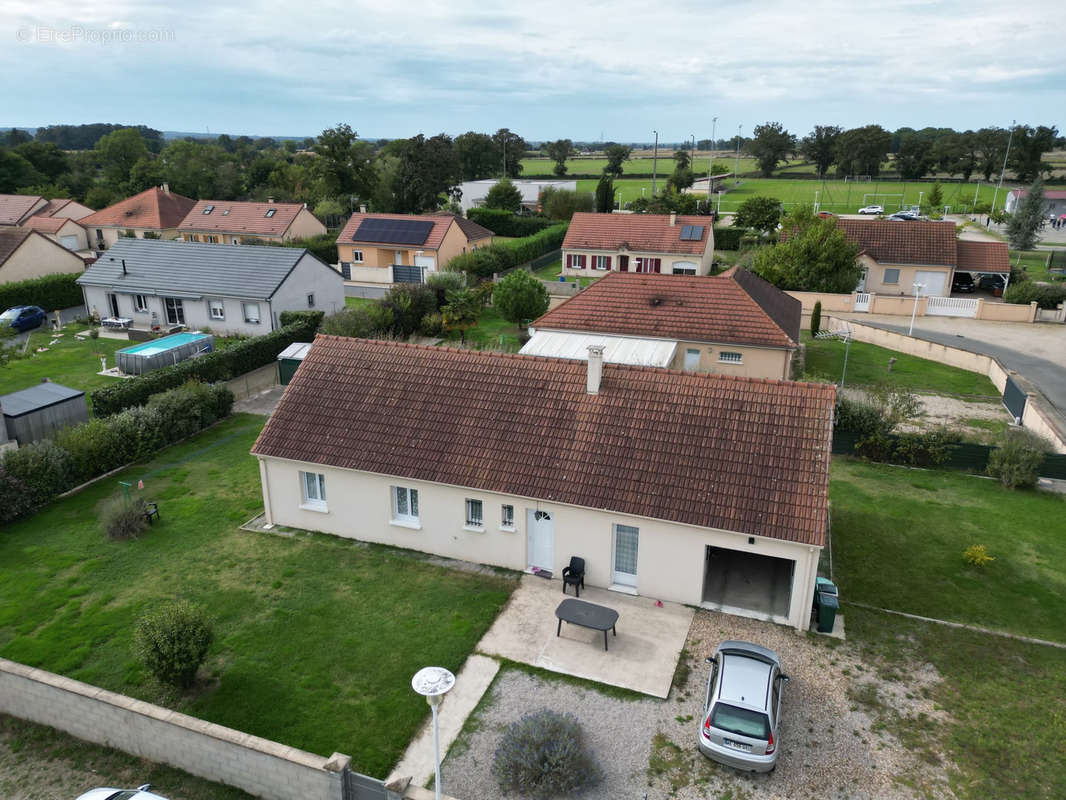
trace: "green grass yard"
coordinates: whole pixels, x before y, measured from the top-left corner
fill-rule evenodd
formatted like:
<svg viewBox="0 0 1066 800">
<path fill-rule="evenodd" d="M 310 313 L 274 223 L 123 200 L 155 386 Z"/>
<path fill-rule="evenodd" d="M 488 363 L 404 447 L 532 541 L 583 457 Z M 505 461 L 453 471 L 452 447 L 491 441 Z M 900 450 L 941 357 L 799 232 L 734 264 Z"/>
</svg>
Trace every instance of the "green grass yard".
<svg viewBox="0 0 1066 800">
<path fill-rule="evenodd" d="M 30 334 L 26 357 L 6 359 L 0 358 L 0 394 L 21 390 L 40 383 L 44 378 L 87 392 L 110 384 L 119 379 L 97 375 L 101 368 L 100 357 L 106 355 L 109 367 L 115 366 L 114 351 L 131 344 L 126 340 L 104 338 L 92 339 L 87 337 L 81 341 L 75 339 L 75 332 L 86 330 L 86 326 L 66 325 L 59 342 L 54 345 L 50 344 L 54 338 L 49 331 L 40 330 Z M 36 353 L 37 348 L 48 347 L 48 352 Z"/>
<path fill-rule="evenodd" d="M 1066 275 L 1059 273 L 1049 273 L 1047 262 L 1049 251 L 1010 251 L 1010 261 L 1012 266 L 1021 268 L 1030 279 L 1038 281 L 1051 282 L 1057 282 L 1066 280 Z"/>
<path fill-rule="evenodd" d="M 410 692 L 409 677 L 427 662 L 457 670 L 505 603 L 515 582 L 509 575 L 474 575 L 433 565 L 415 553 L 314 534 L 275 535 L 242 531 L 238 526 L 262 510 L 257 464 L 248 452 L 264 421 L 260 417 L 237 415 L 210 430 L 71 497 L 54 502 L 32 518 L 8 526 L 0 534 L 0 656 L 174 708 L 211 721 L 323 755 L 338 751 L 352 755 L 354 769 L 383 778 L 427 715 L 424 700 Z M 160 601 L 185 598 L 204 606 L 214 621 L 216 635 L 201 684 L 189 695 L 175 700 L 157 687 L 131 654 L 131 632 L 136 616 Z M 119 480 L 145 480 L 145 498 L 159 502 L 161 519 L 138 540 L 110 543 L 103 534 L 97 517 L 102 504 L 117 496 Z"/>
<path fill-rule="evenodd" d="M 987 376 L 866 343 L 852 341 L 848 355 L 845 386 L 868 386 L 884 384 L 920 392 L 974 396 L 995 399 L 1001 396 Z M 812 339 L 808 331 L 802 331 L 801 337 L 806 346 L 805 375 L 810 378 L 826 379 L 839 383 L 844 363 L 845 343 L 835 339 Z M 892 371 L 888 370 L 889 358 L 895 359 Z"/>
<path fill-rule="evenodd" d="M 1066 729 L 1060 701 L 1066 680 L 1066 651 L 856 608 L 850 601 L 1058 641 L 1066 641 L 1062 622 L 1066 606 L 1066 540 L 1058 534 L 1066 507 L 1062 495 L 1004 489 L 990 480 L 954 472 L 907 469 L 837 457 L 833 461 L 831 487 L 834 576 L 840 586 L 849 642 L 872 660 L 884 677 L 898 677 L 928 661 L 943 679 L 928 689 L 935 706 L 947 713 L 948 719 L 899 719 L 890 697 L 877 700 L 871 710 L 907 744 L 935 761 L 940 748 L 959 769 L 951 778 L 956 795 L 963 798 L 1014 797 L 1057 799 L 1066 796 L 1066 756 L 1061 745 Z M 982 569 L 966 565 L 961 554 L 970 544 L 984 544 L 996 559 Z"/>
</svg>

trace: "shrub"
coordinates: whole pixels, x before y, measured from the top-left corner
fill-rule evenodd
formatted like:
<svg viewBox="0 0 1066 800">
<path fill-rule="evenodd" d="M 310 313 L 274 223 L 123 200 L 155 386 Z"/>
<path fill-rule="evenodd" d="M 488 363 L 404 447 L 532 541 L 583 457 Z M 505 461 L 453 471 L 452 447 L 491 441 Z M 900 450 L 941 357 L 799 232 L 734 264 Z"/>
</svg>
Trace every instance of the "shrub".
<svg viewBox="0 0 1066 800">
<path fill-rule="evenodd" d="M 512 237 L 524 237 L 532 235 L 552 225 L 552 220 L 542 216 L 529 216 L 517 215 L 507 210 L 486 208 L 470 208 L 467 213 L 467 217 L 490 230 L 496 235 Z"/>
<path fill-rule="evenodd" d="M 141 662 L 161 683 L 181 689 L 190 687 L 195 679 L 196 672 L 205 659 L 213 638 L 211 626 L 202 610 L 184 601 L 180 601 L 162 606 L 145 614 L 137 621 L 134 633 L 134 650 Z"/>
<path fill-rule="evenodd" d="M 306 329 L 317 330 L 317 329 L 325 315 L 324 311 L 316 310 L 305 310 L 295 311 L 291 310 L 281 312 L 279 316 L 279 321 L 282 328 L 292 325 L 301 325 Z"/>
<path fill-rule="evenodd" d="M 438 336 L 442 334 L 443 330 L 443 320 L 441 312 L 433 312 L 433 313 L 425 315 L 421 321 L 419 328 L 419 332 L 424 336 Z"/>
<path fill-rule="evenodd" d="M 139 497 L 128 503 L 119 501 L 113 502 L 106 508 L 103 515 L 105 532 L 110 540 L 125 540 L 138 537 L 147 527 L 148 523 L 145 516 L 147 508 L 145 501 Z"/>
<path fill-rule="evenodd" d="M 812 311 L 810 326 L 812 336 L 817 336 L 820 330 L 822 306 L 820 301 L 816 301 Z"/>
<path fill-rule="evenodd" d="M 496 284 L 493 293 L 493 301 L 495 306 L 506 320 L 515 323 L 536 319 L 546 312 L 550 302 L 548 293 L 542 282 L 524 270 L 516 270 Z"/>
<path fill-rule="evenodd" d="M 404 283 L 393 286 L 386 295 L 376 302 L 391 311 L 393 320 L 390 330 L 398 337 L 405 338 L 418 330 L 422 320 L 427 314 L 431 314 L 437 310 L 437 295 L 434 290 L 423 284 Z"/>
<path fill-rule="evenodd" d="M 962 438 L 956 433 L 943 428 L 919 433 L 906 433 L 897 435 L 890 463 L 919 467 L 935 467 L 944 464 L 950 458 L 952 447 Z"/>
<path fill-rule="evenodd" d="M 542 255 L 560 247 L 568 229 L 568 223 L 559 223 L 530 236 L 502 244 L 476 250 L 456 257 L 448 262 L 445 269 L 454 272 L 463 272 L 476 277 L 487 278 L 533 260 Z"/>
<path fill-rule="evenodd" d="M 0 284 L 0 310 L 20 305 L 36 305 L 48 312 L 59 309 L 82 305 L 85 302 L 81 288 L 75 281 L 81 273 L 47 275 L 36 279 Z"/>
<path fill-rule="evenodd" d="M 850 399 L 840 394 L 837 400 L 834 416 L 836 428 L 863 438 L 872 436 L 879 433 L 888 434 L 891 429 L 880 408 L 870 403 Z"/>
<path fill-rule="evenodd" d="M 21 480 L 10 474 L 0 463 L 0 523 L 10 522 L 31 511 L 34 506 L 26 485 Z"/>
<path fill-rule="evenodd" d="M 985 545 L 979 544 L 975 544 L 970 546 L 964 551 L 963 556 L 967 564 L 977 567 L 983 567 L 995 559 L 987 551 Z"/>
<path fill-rule="evenodd" d="M 345 309 L 325 318 L 320 329 L 325 334 L 358 338 L 377 338 L 385 335 L 393 328 L 393 311 L 376 302 L 363 306 Z"/>
<path fill-rule="evenodd" d="M 3 465 L 5 471 L 25 486 L 31 505 L 37 507 L 47 502 L 57 495 L 73 486 L 70 455 L 50 439 L 43 439 L 7 452 L 4 456 Z"/>
<path fill-rule="evenodd" d="M 570 221 L 575 212 L 595 212 L 595 197 L 593 193 L 558 189 L 550 186 L 544 188 L 540 194 L 540 202 L 543 214 L 552 220 Z"/>
<path fill-rule="evenodd" d="M 528 714 L 507 728 L 495 753 L 492 773 L 503 791 L 539 798 L 574 795 L 599 783 L 603 777 L 602 771 L 585 747 L 581 727 L 574 715 L 545 710 Z"/>
<path fill-rule="evenodd" d="M 1036 485 L 1039 477 L 1039 470 L 1048 451 L 1047 445 L 1040 437 L 1026 430 L 1012 430 L 1007 432 L 1005 439 L 990 455 L 987 470 L 988 474 L 999 479 L 1002 485 L 1009 488 L 1031 488 Z"/>
<path fill-rule="evenodd" d="M 727 250 L 740 250 L 744 237 L 753 232 L 748 229 L 740 227 L 714 227 L 714 234 L 715 239 L 714 243 L 716 249 Z"/>
<path fill-rule="evenodd" d="M 1058 285 L 1037 283 L 1031 280 L 1023 280 L 1019 282 L 1013 282 L 1008 286 L 1004 296 L 1005 302 L 1016 304 L 1026 304 L 1035 301 L 1041 309 L 1054 309 L 1060 304 L 1066 301 L 1066 285 Z"/>
</svg>

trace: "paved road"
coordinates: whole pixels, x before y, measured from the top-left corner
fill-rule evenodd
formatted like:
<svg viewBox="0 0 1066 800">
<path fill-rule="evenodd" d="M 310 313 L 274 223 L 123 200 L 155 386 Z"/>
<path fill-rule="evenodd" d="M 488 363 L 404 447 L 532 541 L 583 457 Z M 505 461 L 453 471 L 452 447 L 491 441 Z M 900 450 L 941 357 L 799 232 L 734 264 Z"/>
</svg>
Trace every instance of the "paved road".
<svg viewBox="0 0 1066 800">
<path fill-rule="evenodd" d="M 1007 368 L 1019 373 L 1034 384 L 1060 412 L 1066 413 L 1066 324 L 1036 324 L 1004 323 L 944 317 L 926 317 L 917 319 L 913 333 L 915 337 L 995 357 Z M 838 316 L 904 334 L 908 332 L 909 323 L 896 316 L 856 314 Z"/>
</svg>

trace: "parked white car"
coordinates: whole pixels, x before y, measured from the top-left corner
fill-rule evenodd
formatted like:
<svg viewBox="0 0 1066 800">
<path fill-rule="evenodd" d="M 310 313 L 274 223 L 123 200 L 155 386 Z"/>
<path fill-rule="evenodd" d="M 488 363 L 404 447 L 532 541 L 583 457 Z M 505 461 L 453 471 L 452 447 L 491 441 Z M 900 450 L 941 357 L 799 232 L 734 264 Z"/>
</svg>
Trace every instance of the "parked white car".
<svg viewBox="0 0 1066 800">
<path fill-rule="evenodd" d="M 152 789 L 150 784 L 145 784 L 135 789 L 96 788 L 80 795 L 76 800 L 167 800 L 167 799 L 148 790 Z"/>
<path fill-rule="evenodd" d="M 876 215 L 885 213 L 882 205 L 868 205 L 858 210 L 858 214 L 871 215 Z"/>
</svg>

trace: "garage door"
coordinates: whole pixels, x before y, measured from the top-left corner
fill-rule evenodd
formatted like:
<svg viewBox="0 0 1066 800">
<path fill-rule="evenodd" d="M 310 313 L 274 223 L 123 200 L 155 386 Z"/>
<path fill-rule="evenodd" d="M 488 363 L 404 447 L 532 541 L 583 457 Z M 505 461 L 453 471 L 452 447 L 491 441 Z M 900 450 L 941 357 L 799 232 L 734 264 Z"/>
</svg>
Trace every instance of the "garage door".
<svg viewBox="0 0 1066 800">
<path fill-rule="evenodd" d="M 916 282 L 924 285 L 920 293 L 924 296 L 945 296 L 949 293 L 946 290 L 947 273 L 942 272 L 924 271 L 918 271 L 915 278 Z"/>
<path fill-rule="evenodd" d="M 746 616 L 752 616 L 787 624 L 789 615 L 795 561 L 787 559 L 710 546 L 706 546 L 703 595 L 703 606 Z"/>
<path fill-rule="evenodd" d="M 414 258 L 415 265 L 421 267 L 427 271 L 432 271 L 434 268 L 434 258 L 430 256 L 416 256 Z"/>
<path fill-rule="evenodd" d="M 699 265 L 694 262 L 684 261 L 673 263 L 673 274 L 696 276 Z"/>
<path fill-rule="evenodd" d="M 78 239 L 77 235 L 65 235 L 60 237 L 60 242 L 62 246 L 70 250 L 76 250 L 78 246 Z"/>
</svg>

